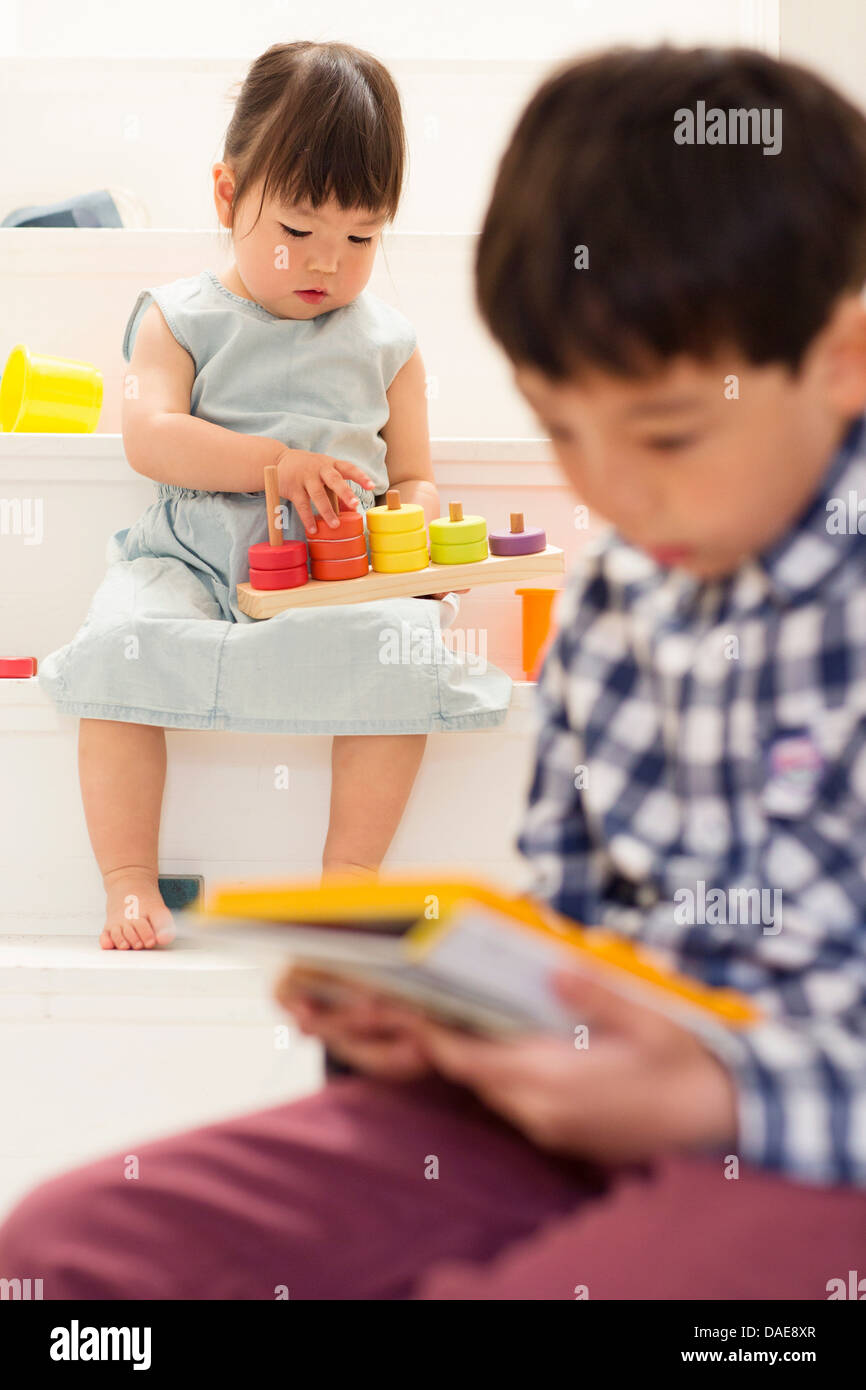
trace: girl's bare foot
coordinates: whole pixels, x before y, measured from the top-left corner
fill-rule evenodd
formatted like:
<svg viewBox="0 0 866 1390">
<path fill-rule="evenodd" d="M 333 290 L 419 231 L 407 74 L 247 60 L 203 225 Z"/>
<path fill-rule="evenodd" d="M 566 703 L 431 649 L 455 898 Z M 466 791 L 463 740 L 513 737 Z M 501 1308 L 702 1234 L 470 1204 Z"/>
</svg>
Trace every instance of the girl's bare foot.
<svg viewBox="0 0 866 1390">
<path fill-rule="evenodd" d="M 175 935 L 172 915 L 159 892 L 157 876 L 143 869 L 128 868 L 114 871 L 104 876 L 107 897 L 105 925 L 100 937 L 100 946 L 104 949 L 149 949 L 169 943 Z"/>
</svg>

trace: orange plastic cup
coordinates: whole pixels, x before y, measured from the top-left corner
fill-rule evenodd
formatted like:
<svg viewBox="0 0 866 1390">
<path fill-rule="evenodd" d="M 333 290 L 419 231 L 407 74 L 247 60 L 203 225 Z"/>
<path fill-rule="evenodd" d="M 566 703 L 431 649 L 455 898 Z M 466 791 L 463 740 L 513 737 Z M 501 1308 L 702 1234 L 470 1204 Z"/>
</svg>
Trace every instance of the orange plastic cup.
<svg viewBox="0 0 866 1390">
<path fill-rule="evenodd" d="M 522 599 L 522 666 L 527 679 L 537 680 L 547 641 L 552 635 L 552 603 L 560 590 L 540 587 L 519 589 L 514 592 Z"/>
</svg>

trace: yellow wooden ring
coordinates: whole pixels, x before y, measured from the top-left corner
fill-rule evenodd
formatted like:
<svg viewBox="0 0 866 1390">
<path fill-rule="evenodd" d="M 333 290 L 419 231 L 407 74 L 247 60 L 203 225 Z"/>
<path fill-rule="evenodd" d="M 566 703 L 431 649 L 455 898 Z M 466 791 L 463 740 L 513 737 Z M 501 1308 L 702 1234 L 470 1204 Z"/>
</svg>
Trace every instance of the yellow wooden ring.
<svg viewBox="0 0 866 1390">
<path fill-rule="evenodd" d="M 427 568 L 429 561 L 426 546 L 422 549 L 398 553 L 372 554 L 372 566 L 374 571 L 382 573 L 403 573 Z"/>
<path fill-rule="evenodd" d="M 430 535 L 431 543 L 454 545 L 468 544 L 486 539 L 487 525 L 485 518 L 473 515 L 458 521 L 452 521 L 446 516 L 430 522 Z"/>
<path fill-rule="evenodd" d="M 418 504 L 406 504 L 395 510 L 390 510 L 385 504 L 368 509 L 365 513 L 369 532 L 394 534 L 412 530 L 424 525 L 425 519 L 423 508 Z"/>
<path fill-rule="evenodd" d="M 374 532 L 370 534 L 370 547 L 372 553 L 389 553 L 404 552 L 408 550 L 416 550 L 427 544 L 426 527 L 422 524 L 410 531 L 391 533 Z"/>
<path fill-rule="evenodd" d="M 464 563 L 472 563 L 484 560 L 488 555 L 488 548 L 487 539 L 468 544 L 462 544 L 448 545 L 435 543 L 431 545 L 431 559 L 433 563 L 448 565 L 454 565 Z"/>
</svg>

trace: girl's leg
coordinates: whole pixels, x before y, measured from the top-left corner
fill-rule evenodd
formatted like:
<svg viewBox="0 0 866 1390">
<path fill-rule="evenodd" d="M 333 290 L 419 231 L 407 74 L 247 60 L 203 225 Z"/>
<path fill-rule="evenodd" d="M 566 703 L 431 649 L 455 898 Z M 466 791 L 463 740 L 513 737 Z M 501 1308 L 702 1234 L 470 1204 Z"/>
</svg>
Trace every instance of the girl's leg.
<svg viewBox="0 0 866 1390">
<path fill-rule="evenodd" d="M 375 876 L 399 824 L 420 765 L 426 742 L 426 735 L 340 736 L 333 739 L 330 820 L 323 858 L 324 873 L 350 873 L 360 876 Z"/>
<path fill-rule="evenodd" d="M 172 917 L 158 889 L 158 844 L 160 816 L 166 764 L 166 748 L 163 728 L 118 721 L 81 719 L 79 733 L 79 771 L 83 803 L 90 839 L 107 893 L 106 922 L 99 942 L 104 949 L 143 949 L 166 943 L 173 935 Z"/>
</svg>

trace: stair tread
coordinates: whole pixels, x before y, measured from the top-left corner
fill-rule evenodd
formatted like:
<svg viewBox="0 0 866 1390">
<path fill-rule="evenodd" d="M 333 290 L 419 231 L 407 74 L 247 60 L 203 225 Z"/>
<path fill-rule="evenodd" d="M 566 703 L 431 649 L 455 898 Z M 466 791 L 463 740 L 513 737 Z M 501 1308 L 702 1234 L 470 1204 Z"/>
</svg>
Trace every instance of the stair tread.
<svg viewBox="0 0 866 1390">
<path fill-rule="evenodd" d="M 8 934 L 0 937 L 0 994 L 68 992 L 69 988 L 100 994 L 114 991 L 124 994 L 260 994 L 266 987 L 266 973 L 208 945 L 184 942 L 165 949 L 130 951 L 102 951 L 95 936 L 17 936 Z"/>
</svg>

